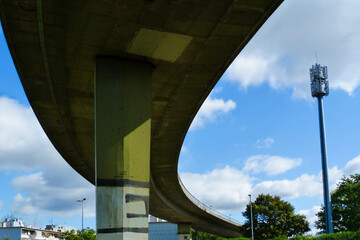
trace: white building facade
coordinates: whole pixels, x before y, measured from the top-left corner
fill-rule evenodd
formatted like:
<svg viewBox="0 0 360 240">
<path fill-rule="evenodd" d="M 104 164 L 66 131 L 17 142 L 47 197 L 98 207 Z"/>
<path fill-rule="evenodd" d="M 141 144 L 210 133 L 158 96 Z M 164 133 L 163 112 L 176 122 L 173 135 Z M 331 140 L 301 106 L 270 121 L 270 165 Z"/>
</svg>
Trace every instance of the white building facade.
<svg viewBox="0 0 360 240">
<path fill-rule="evenodd" d="M 0 240 L 6 239 L 13 240 L 58 240 L 60 239 L 61 231 L 55 231 L 30 227 L 26 227 L 22 222 L 21 220 L 17 219 L 11 219 L 7 218 L 1 223 L 0 230 Z"/>
</svg>

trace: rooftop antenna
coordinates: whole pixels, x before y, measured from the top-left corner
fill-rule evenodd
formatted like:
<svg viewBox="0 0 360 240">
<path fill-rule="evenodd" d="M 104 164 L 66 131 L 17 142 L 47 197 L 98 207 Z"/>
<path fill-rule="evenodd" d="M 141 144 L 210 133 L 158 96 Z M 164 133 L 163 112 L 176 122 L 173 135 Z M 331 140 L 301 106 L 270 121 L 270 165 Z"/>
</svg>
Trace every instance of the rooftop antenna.
<svg viewBox="0 0 360 240">
<path fill-rule="evenodd" d="M 322 66 L 317 63 L 310 68 L 311 91 L 312 97 L 316 97 L 318 100 L 319 122 L 320 134 L 321 151 L 322 161 L 322 166 L 323 188 L 324 201 L 325 209 L 324 207 L 326 228 L 326 233 L 333 233 L 332 215 L 329 190 L 327 162 L 326 142 L 325 129 L 325 125 L 323 109 L 323 96 L 327 96 L 329 93 L 329 82 L 327 81 L 328 75 L 327 66 Z M 317 52 L 316 57 L 317 59 Z"/>
</svg>

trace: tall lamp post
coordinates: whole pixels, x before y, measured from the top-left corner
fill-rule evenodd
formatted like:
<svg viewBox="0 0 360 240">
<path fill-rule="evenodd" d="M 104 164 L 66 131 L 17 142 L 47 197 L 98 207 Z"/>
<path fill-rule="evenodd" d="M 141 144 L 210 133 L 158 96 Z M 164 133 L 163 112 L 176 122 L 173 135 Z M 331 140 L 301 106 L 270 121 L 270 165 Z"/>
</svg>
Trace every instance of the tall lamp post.
<svg viewBox="0 0 360 240">
<path fill-rule="evenodd" d="M 316 63 L 314 66 L 313 64 L 311 69 L 310 67 L 310 71 L 311 89 L 312 97 L 316 97 L 318 100 L 319 122 L 321 147 L 322 163 L 323 190 L 325 210 L 326 233 L 333 233 L 332 218 L 332 214 L 330 201 L 329 186 L 328 182 L 327 161 L 326 143 L 325 128 L 324 116 L 323 109 L 323 99 L 322 101 L 323 96 L 327 96 L 329 93 L 329 84 L 326 79 L 328 78 L 327 67 Z"/>
<path fill-rule="evenodd" d="M 251 226 L 251 234 L 252 238 L 250 239 L 254 240 L 253 225 L 253 220 L 252 207 L 251 194 L 249 194 L 250 202 L 250 212 Z"/>
<path fill-rule="evenodd" d="M 81 202 L 82 204 L 82 226 L 81 235 L 81 239 L 83 240 L 83 204 L 86 199 L 86 198 L 81 199 L 83 200 L 76 200 L 76 202 Z"/>
</svg>

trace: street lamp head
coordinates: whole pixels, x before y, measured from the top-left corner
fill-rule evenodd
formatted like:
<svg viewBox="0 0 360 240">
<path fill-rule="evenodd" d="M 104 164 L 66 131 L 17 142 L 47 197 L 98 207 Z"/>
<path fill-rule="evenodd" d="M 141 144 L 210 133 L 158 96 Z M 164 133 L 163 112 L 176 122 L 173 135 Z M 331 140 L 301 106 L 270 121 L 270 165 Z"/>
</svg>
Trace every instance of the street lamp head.
<svg viewBox="0 0 360 240">
<path fill-rule="evenodd" d="M 83 224 L 84 212 L 83 214 L 84 206 L 84 201 L 87 199 L 85 198 L 81 199 L 83 200 L 76 200 L 76 202 L 81 202 L 82 204 L 82 225 L 81 236 L 81 240 L 83 240 Z"/>
</svg>

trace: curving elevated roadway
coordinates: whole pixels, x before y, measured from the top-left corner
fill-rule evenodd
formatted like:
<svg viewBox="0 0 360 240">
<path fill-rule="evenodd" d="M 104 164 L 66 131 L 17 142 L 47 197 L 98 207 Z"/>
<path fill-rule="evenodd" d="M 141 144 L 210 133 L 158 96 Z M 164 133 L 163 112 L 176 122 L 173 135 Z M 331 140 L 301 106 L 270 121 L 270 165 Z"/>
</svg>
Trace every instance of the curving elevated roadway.
<svg viewBox="0 0 360 240">
<path fill-rule="evenodd" d="M 261 26 L 282 2 L 282 0 L 177 0 L 170 1 L 160 0 L 104 0 L 100 1 L 88 0 L 57 1 L 53 0 L 0 0 L 0 13 L 1 21 L 10 51 L 29 101 L 39 121 L 52 143 L 67 162 L 79 173 L 91 183 L 95 183 L 94 138 L 94 65 L 96 56 L 112 56 L 124 59 L 144 60 L 152 63 L 154 70 L 152 76 L 151 159 L 150 214 L 175 223 L 190 223 L 193 228 L 226 237 L 240 236 L 240 225 L 217 215 L 209 212 L 188 198 L 179 183 L 177 170 L 179 154 L 184 137 L 196 113 L 212 89 L 229 65 Z"/>
</svg>

